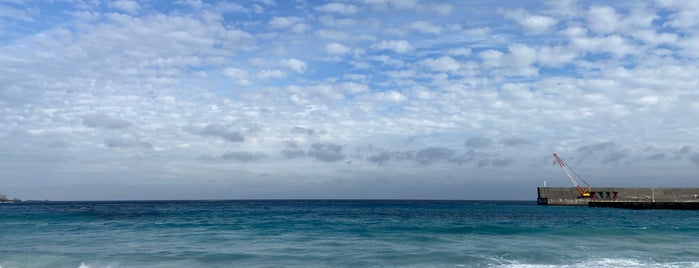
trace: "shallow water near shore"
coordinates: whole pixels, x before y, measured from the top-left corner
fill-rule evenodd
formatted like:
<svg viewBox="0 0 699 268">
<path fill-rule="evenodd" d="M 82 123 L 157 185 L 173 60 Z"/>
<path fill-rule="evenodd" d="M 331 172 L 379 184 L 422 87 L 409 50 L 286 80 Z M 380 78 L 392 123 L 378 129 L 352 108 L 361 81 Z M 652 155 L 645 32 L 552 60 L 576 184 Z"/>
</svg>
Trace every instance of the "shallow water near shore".
<svg viewBox="0 0 699 268">
<path fill-rule="evenodd" d="M 326 200 L 233 200 L 229 201 L 153 201 L 25 203 L 0 205 L 0 239 L 4 245 L 0 250 L 0 267 L 303 267 L 316 266 L 339 267 L 585 267 L 699 267 L 699 215 L 696 211 L 628 210 L 605 208 L 537 206 L 534 202 L 497 201 Z"/>
</svg>

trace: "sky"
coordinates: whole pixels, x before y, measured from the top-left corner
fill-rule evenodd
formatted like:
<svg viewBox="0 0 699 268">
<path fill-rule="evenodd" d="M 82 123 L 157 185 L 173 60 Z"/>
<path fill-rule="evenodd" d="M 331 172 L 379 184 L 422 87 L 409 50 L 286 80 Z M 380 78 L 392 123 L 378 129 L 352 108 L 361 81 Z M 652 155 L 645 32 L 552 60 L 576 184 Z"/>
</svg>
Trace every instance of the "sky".
<svg viewBox="0 0 699 268">
<path fill-rule="evenodd" d="M 23 199 L 78 200 L 355 198 L 388 199 L 466 199 L 535 200 L 537 186 L 572 186 L 550 154 L 556 152 L 592 186 L 699 186 L 699 1 L 670 0 L 644 1 L 434 1 L 405 0 L 307 1 L 303 0 L 201 1 L 0 0 L 0 190 L 6 195 Z"/>
</svg>

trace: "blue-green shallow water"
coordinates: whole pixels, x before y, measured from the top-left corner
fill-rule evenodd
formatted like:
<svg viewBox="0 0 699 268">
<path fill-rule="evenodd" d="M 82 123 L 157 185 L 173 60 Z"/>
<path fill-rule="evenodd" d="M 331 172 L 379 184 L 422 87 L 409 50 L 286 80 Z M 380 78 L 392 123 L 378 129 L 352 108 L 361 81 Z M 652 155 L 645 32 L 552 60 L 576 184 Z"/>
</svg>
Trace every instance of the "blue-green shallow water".
<svg viewBox="0 0 699 268">
<path fill-rule="evenodd" d="M 0 267 L 15 267 L 326 267 L 590 267 L 699 267 L 699 215 L 698 211 L 632 210 L 600 208 L 537 206 L 532 202 L 454 201 L 287 201 L 265 200 L 261 201 L 154 201 L 132 202 L 67 202 L 0 204 Z"/>
</svg>

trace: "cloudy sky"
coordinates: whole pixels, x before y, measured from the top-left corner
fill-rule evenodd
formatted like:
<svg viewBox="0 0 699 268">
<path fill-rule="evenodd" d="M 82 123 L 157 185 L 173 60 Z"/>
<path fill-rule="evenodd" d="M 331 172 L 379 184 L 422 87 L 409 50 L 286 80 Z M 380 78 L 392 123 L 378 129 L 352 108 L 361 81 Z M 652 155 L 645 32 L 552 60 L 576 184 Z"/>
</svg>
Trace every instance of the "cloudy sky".
<svg viewBox="0 0 699 268">
<path fill-rule="evenodd" d="M 44 1 L 2 0 L 0 4 L 0 191 L 14 198 L 64 200 L 131 199 L 338 198 L 535 199 L 538 185 L 569 186 L 569 182 L 550 155 L 556 151 L 593 186 L 699 186 L 699 2 L 679 0 L 639 1 L 424 1 L 413 0 L 297 1 L 134 1 L 66 0 Z"/>
</svg>

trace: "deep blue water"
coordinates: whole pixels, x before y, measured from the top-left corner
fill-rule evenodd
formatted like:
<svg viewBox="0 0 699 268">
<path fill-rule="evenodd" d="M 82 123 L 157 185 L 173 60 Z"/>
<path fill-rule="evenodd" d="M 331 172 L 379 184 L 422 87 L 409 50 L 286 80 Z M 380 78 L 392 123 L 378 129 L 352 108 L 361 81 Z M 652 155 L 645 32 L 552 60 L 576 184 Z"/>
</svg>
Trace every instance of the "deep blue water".
<svg viewBox="0 0 699 268">
<path fill-rule="evenodd" d="M 247 200 L 243 201 L 153 201 L 131 202 L 65 202 L 0 204 L 0 267 L 339 267 L 641 267 L 699 267 L 699 211 L 643 210 L 628 210 L 604 208 L 536 206 L 534 202 L 486 201 L 391 201 L 313 200 L 309 201 Z"/>
</svg>

